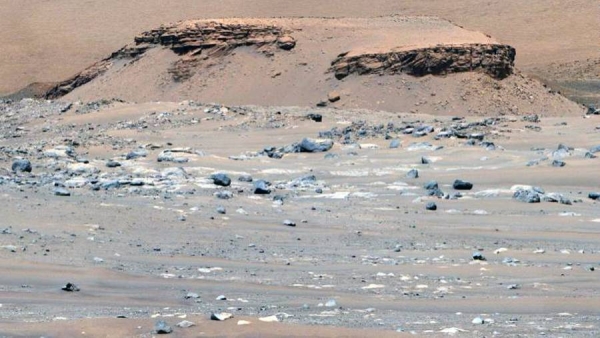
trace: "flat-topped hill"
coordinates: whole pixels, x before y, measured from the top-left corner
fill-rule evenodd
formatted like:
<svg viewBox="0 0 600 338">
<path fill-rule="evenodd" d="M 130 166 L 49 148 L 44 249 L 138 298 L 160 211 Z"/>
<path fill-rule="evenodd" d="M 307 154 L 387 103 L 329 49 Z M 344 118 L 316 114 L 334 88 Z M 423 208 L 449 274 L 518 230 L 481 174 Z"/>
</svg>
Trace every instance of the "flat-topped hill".
<svg viewBox="0 0 600 338">
<path fill-rule="evenodd" d="M 467 30 L 441 19 L 428 17 L 388 17 L 373 19 L 231 19 L 186 21 L 167 25 L 139 34 L 132 42 L 74 76 L 61 82 L 45 93 L 46 97 L 88 101 L 106 98 L 117 98 L 128 101 L 178 101 L 187 99 L 228 104 L 242 104 L 300 106 L 328 105 L 346 108 L 362 108 L 438 114 L 457 114 L 538 113 L 556 115 L 580 112 L 580 107 L 553 93 L 536 81 L 526 78 L 514 69 L 515 49 L 481 33 Z"/>
</svg>

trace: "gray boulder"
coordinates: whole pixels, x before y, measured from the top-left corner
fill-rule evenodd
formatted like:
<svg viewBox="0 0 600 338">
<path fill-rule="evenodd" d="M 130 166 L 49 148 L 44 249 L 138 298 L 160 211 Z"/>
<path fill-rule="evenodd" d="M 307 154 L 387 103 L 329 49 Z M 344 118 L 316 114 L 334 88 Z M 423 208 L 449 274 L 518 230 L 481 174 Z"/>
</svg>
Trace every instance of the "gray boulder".
<svg viewBox="0 0 600 338">
<path fill-rule="evenodd" d="M 218 173 L 211 175 L 211 177 L 210 177 L 215 185 L 227 187 L 228 186 L 231 184 L 231 180 L 226 174 L 222 173 Z"/>
<path fill-rule="evenodd" d="M 32 170 L 32 166 L 30 161 L 26 159 L 16 159 L 12 164 L 11 168 L 13 172 L 31 172 Z"/>
<path fill-rule="evenodd" d="M 541 201 L 540 194 L 537 192 L 533 190 L 527 189 L 521 189 L 517 191 L 513 194 L 513 198 L 519 201 L 527 203 L 538 203 Z"/>
</svg>

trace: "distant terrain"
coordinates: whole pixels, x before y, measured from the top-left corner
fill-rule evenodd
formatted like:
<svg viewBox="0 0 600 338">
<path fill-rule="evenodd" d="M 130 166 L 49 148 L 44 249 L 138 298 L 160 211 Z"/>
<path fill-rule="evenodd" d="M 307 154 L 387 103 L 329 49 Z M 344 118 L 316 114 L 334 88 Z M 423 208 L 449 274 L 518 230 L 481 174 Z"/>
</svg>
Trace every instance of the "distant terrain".
<svg viewBox="0 0 600 338">
<path fill-rule="evenodd" d="M 600 30 L 596 29 L 600 8 L 592 0 L 560 1 L 556 0 L 506 1 L 457 0 L 409 1 L 374 0 L 367 7 L 363 1 L 322 1 L 312 0 L 299 2 L 266 0 L 248 2 L 238 0 L 170 1 L 168 7 L 160 0 L 136 0 L 124 2 L 115 0 L 88 3 L 74 0 L 9 2 L 0 7 L 0 29 L 4 34 L 2 51 L 0 55 L 0 95 L 13 93 L 34 82 L 58 82 L 75 74 L 130 42 L 131 37 L 166 23 L 200 18 L 245 17 L 369 17 L 395 15 L 420 15 L 442 17 L 468 29 L 486 33 L 517 49 L 516 66 L 532 75 L 538 75 L 576 99 L 586 95 L 585 103 L 594 100 L 585 84 L 556 81 L 553 75 L 556 71 L 567 73 L 578 72 L 571 62 L 596 62 L 599 58 Z M 591 78 L 598 79 L 598 67 Z"/>
</svg>

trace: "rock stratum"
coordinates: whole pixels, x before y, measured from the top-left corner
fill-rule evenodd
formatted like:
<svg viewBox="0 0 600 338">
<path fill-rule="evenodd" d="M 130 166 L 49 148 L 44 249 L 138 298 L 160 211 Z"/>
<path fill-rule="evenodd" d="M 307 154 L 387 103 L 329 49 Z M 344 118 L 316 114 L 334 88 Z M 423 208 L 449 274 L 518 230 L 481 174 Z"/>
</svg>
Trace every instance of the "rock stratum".
<svg viewBox="0 0 600 338">
<path fill-rule="evenodd" d="M 514 48 L 508 45 L 492 44 L 467 44 L 469 45 L 447 46 L 441 45 L 428 48 L 422 48 L 384 53 L 366 54 L 351 56 L 346 53 L 341 54 L 332 64 L 332 69 L 337 79 L 342 79 L 351 74 L 363 75 L 367 74 L 394 75 L 400 73 L 404 73 L 415 76 L 436 75 L 444 75 L 452 73 L 480 71 L 496 79 L 503 79 L 512 74 L 516 52 Z"/>
<path fill-rule="evenodd" d="M 135 38 L 133 44 L 124 47 L 107 58 L 95 64 L 73 77 L 59 83 L 45 94 L 46 98 L 60 98 L 106 72 L 113 64 L 113 60 L 124 59 L 134 59 L 140 57 L 149 49 L 161 46 L 168 48 L 182 57 L 173 64 L 169 71 L 175 81 L 182 81 L 190 78 L 193 74 L 193 70 L 201 60 L 207 57 L 226 54 L 236 48 L 244 46 L 253 46 L 257 48 L 263 48 L 263 52 L 267 54 L 272 53 L 273 48 L 266 48 L 275 46 L 279 49 L 290 50 L 294 48 L 296 42 L 288 33 L 279 27 L 264 25 L 227 24 L 215 22 L 193 22 L 165 26 L 143 33 Z"/>
</svg>

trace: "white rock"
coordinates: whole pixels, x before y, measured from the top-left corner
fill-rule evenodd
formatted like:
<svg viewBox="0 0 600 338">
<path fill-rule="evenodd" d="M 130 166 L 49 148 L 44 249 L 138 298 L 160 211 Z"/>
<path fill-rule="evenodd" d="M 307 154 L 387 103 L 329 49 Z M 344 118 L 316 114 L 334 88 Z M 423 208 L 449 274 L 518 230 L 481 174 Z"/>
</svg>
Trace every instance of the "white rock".
<svg viewBox="0 0 600 338">
<path fill-rule="evenodd" d="M 484 321 L 481 317 L 477 317 L 472 320 L 472 324 L 480 325 L 484 323 Z"/>
<path fill-rule="evenodd" d="M 461 332 L 469 332 L 466 330 L 454 327 L 450 327 L 452 328 L 445 328 L 439 331 L 441 333 L 445 333 L 450 335 L 454 335 Z"/>
<path fill-rule="evenodd" d="M 506 248 L 498 248 L 500 249 L 496 249 L 494 252 L 494 254 L 500 254 L 500 253 L 508 251 L 508 249 Z"/>
<path fill-rule="evenodd" d="M 362 287 L 362 289 L 373 289 L 384 288 L 385 286 L 386 285 L 378 284 L 370 284 L 367 286 Z"/>
<path fill-rule="evenodd" d="M 190 321 L 185 320 L 176 324 L 177 327 L 185 328 L 189 328 L 190 327 L 195 326 L 195 323 L 194 323 Z"/>
<path fill-rule="evenodd" d="M 228 319 L 233 318 L 233 314 L 225 312 L 220 312 L 222 313 L 215 313 L 211 314 L 211 320 L 222 321 L 224 321 Z"/>
<path fill-rule="evenodd" d="M 279 322 L 279 320 L 277 316 L 273 315 L 271 316 L 263 317 L 259 318 L 260 321 L 265 322 Z"/>
</svg>

